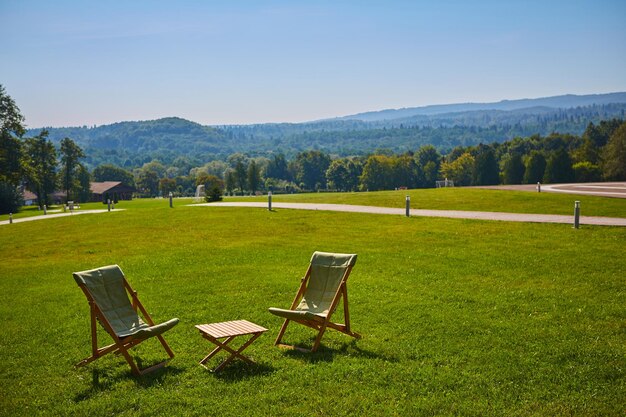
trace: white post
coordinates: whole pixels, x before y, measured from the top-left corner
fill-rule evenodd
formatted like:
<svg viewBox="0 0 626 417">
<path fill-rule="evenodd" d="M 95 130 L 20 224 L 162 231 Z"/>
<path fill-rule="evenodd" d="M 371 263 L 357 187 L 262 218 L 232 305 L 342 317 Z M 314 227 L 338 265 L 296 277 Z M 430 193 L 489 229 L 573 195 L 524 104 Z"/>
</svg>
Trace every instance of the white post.
<svg viewBox="0 0 626 417">
<path fill-rule="evenodd" d="M 44 204 L 43 208 L 44 214 L 45 215 L 47 215 L 47 206 Z"/>
<path fill-rule="evenodd" d="M 406 213 L 406 217 L 410 217 L 410 196 L 408 195 L 407 194 L 405 199 Z"/>
<path fill-rule="evenodd" d="M 107 204 L 109 213 L 111 210 L 111 200 L 109 199 L 107 199 Z"/>
</svg>

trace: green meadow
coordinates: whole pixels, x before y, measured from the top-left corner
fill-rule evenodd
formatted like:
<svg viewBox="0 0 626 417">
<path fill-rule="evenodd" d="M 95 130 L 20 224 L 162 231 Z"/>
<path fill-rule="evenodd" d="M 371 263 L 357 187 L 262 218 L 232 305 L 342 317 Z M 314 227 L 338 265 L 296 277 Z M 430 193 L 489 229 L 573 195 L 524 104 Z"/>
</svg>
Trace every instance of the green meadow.
<svg viewBox="0 0 626 417">
<path fill-rule="evenodd" d="M 624 415 L 626 384 L 626 228 L 514 223 L 332 212 L 185 206 L 192 200 L 176 200 L 173 209 L 165 199 L 119 202 L 117 212 L 67 217 L 0 226 L 0 414 L 9 416 L 54 415 L 82 415 L 373 416 L 442 415 L 499 416 Z M 181 322 L 164 336 L 177 356 L 166 367 L 143 377 L 134 377 L 122 357 L 110 355 L 79 369 L 72 366 L 90 354 L 89 307 L 71 272 L 118 263 L 156 322 L 178 317 Z M 267 307 L 289 307 L 314 250 L 359 254 L 348 284 L 352 327 L 364 336 L 360 341 L 328 330 L 317 353 L 310 354 L 273 347 L 282 320 L 268 313 Z M 410 190 L 412 208 L 460 209 L 571 214 L 574 200 L 581 200 L 583 215 L 626 216 L 626 200 L 566 195 L 461 189 L 457 190 Z M 216 375 L 197 364 L 212 348 L 193 326 L 199 324 L 244 318 L 270 329 L 244 352 L 258 363 L 251 366 L 237 360 Z M 326 202 L 404 207 L 404 191 L 376 193 L 275 196 L 275 201 Z M 156 341 L 151 340 L 130 351 L 143 366 L 167 357 Z M 284 341 L 310 347 L 315 333 L 292 323 Z M 100 344 L 109 343 L 106 333 L 100 330 Z M 341 307 L 333 318 L 341 320 Z"/>
</svg>

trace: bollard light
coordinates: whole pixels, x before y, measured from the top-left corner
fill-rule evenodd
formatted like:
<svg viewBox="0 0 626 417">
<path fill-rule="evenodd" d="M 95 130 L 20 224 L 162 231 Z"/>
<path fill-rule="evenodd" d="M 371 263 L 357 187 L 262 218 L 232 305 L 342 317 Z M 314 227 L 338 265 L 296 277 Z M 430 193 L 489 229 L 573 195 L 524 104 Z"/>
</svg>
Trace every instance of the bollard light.
<svg viewBox="0 0 626 417">
<path fill-rule="evenodd" d="M 12 213 L 9 213 L 9 224 L 12 224 L 13 222 Z"/>
<path fill-rule="evenodd" d="M 172 192 L 169 192 L 169 204 L 170 208 L 173 208 L 173 196 Z"/>
<path fill-rule="evenodd" d="M 538 193 L 542 192 L 541 191 L 541 183 L 539 182 L 537 182 L 537 184 L 536 188 Z"/>
<path fill-rule="evenodd" d="M 406 195 L 405 203 L 406 207 L 406 217 L 410 217 L 410 196 L 408 195 Z"/>
<path fill-rule="evenodd" d="M 270 190 L 268 193 L 268 211 L 272 211 L 272 193 Z"/>
<path fill-rule="evenodd" d="M 580 201 L 575 201 L 574 216 L 574 225 L 573 227 L 577 229 L 579 228 L 580 207 Z"/>
<path fill-rule="evenodd" d="M 107 199 L 107 204 L 109 213 L 111 210 L 111 200 L 109 199 Z"/>
<path fill-rule="evenodd" d="M 45 215 L 47 215 L 47 205 L 44 204 L 43 208 L 44 214 Z"/>
</svg>

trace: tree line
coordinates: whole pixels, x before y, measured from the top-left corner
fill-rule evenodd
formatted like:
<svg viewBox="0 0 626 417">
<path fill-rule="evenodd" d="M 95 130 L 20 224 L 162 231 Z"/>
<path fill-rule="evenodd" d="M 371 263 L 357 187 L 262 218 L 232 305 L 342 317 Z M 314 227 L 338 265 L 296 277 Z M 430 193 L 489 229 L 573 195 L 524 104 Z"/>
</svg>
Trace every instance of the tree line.
<svg viewBox="0 0 626 417">
<path fill-rule="evenodd" d="M 88 199 L 90 194 L 90 173 L 80 161 L 85 155 L 82 149 L 70 138 L 64 138 L 56 148 L 48 138 L 48 132 L 44 130 L 34 137 L 22 138 L 25 132 L 24 119 L 13 99 L 5 92 L 4 87 L 0 85 L 0 213 L 17 212 L 23 203 L 23 192 L 26 188 L 36 194 L 40 205 L 52 203 L 53 192 L 64 189 L 66 201 L 74 199 L 81 200 Z"/>
<path fill-rule="evenodd" d="M 287 193 L 310 191 L 371 191 L 401 188 L 433 188 L 437 180 L 449 179 L 459 186 L 533 183 L 540 182 L 552 183 L 578 181 L 626 180 L 626 123 L 621 119 L 612 119 L 588 124 L 582 135 L 553 133 L 546 136 L 535 135 L 525 138 L 518 137 L 508 141 L 455 147 L 443 155 L 432 143 L 401 152 L 379 149 L 366 155 L 342 156 L 317 149 L 302 150 L 290 158 L 279 152 L 262 156 L 236 152 L 223 159 L 214 159 L 200 165 L 195 157 L 178 156 L 166 163 L 153 158 L 134 169 L 107 163 L 98 165 L 90 173 L 81 160 L 85 159 L 85 153 L 69 136 L 60 141 L 58 148 L 50 141 L 46 129 L 31 138 L 24 138 L 24 119 L 13 101 L 0 84 L 0 208 L 3 212 L 14 211 L 20 204 L 22 190 L 26 188 L 37 194 L 40 204 L 49 203 L 51 194 L 57 189 L 65 190 L 65 198 L 86 201 L 89 197 L 89 181 L 119 181 L 136 188 L 138 196 L 151 197 L 161 195 L 194 196 L 198 185 L 203 185 L 210 200 L 220 199 L 222 194 L 252 194 L 269 191 Z"/>
</svg>

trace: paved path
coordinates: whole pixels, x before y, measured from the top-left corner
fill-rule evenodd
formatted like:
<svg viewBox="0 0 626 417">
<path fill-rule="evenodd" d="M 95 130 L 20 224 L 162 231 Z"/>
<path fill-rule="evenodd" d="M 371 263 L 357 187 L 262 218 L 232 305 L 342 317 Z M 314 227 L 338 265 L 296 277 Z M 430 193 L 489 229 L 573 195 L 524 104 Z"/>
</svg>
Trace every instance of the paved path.
<svg viewBox="0 0 626 417">
<path fill-rule="evenodd" d="M 541 192 L 548 192 L 598 196 L 618 198 L 626 198 L 626 182 L 598 182 L 596 183 L 576 183 L 554 184 L 541 184 Z M 522 185 L 505 185 L 468 187 L 471 188 L 479 188 L 524 191 L 537 192 L 537 188 L 536 184 L 524 184 Z"/>
<path fill-rule="evenodd" d="M 19 223 L 23 222 L 40 220 L 54 218 L 79 215 L 86 214 L 94 214 L 103 213 L 109 211 L 106 209 L 98 209 L 94 210 L 89 210 L 60 213 L 51 214 L 35 216 L 19 218 L 14 218 L 12 223 Z M 9 224 L 9 220 L 3 220 L 5 221 L 0 221 L 0 225 L 4 225 Z M 125 209 L 114 209 L 110 211 L 121 211 Z"/>
<path fill-rule="evenodd" d="M 552 223 L 573 224 L 573 215 L 530 214 L 522 213 L 488 212 L 448 210 L 432 210 L 410 209 L 411 216 L 436 217 L 466 219 L 489 220 L 520 222 Z M 272 209 L 289 209 L 334 211 L 396 215 L 406 215 L 405 209 L 395 208 L 338 204 L 316 204 L 272 202 Z M 620 226 L 626 226 L 626 218 L 595 217 L 587 216 L 580 216 L 580 224 L 585 225 Z M 194 204 L 190 206 L 203 207 L 255 207 L 267 209 L 267 203 L 263 202 L 217 202 L 213 203 Z"/>
</svg>

